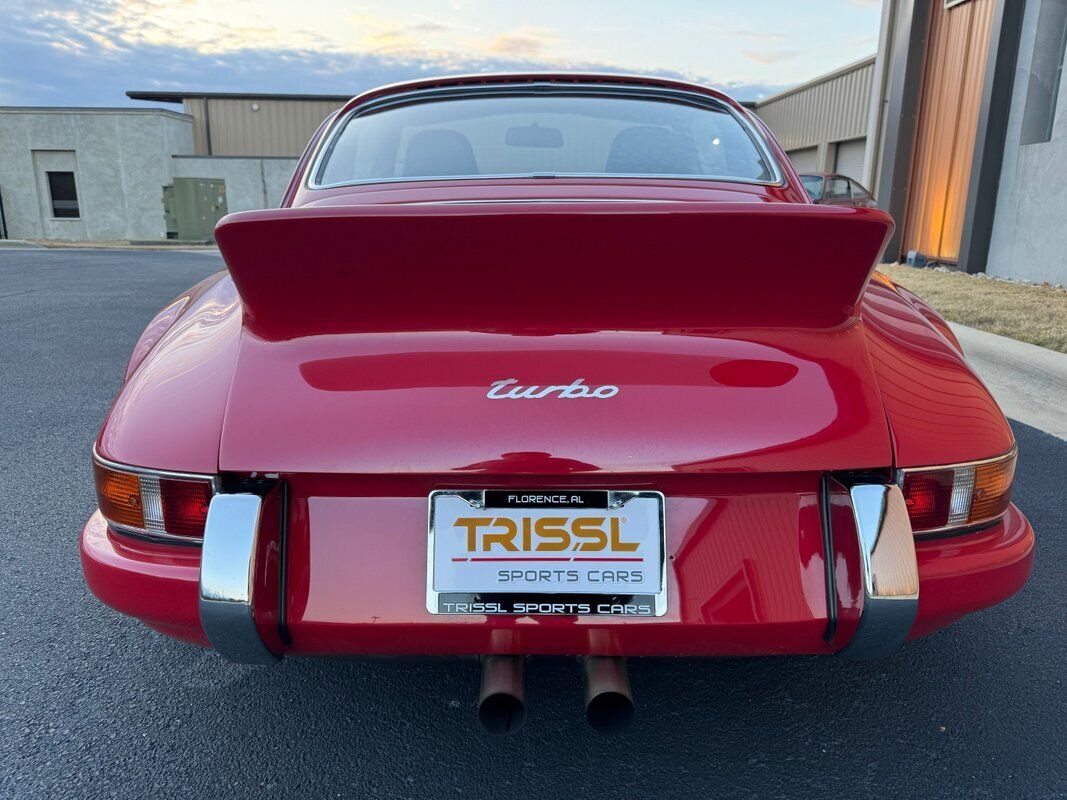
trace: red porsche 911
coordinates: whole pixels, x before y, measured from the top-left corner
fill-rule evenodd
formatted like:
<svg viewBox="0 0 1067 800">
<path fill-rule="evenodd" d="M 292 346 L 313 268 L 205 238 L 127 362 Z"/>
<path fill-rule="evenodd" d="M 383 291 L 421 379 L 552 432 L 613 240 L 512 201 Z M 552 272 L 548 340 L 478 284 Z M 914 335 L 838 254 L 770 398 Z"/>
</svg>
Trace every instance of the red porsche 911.
<svg viewBox="0 0 1067 800">
<path fill-rule="evenodd" d="M 306 150 L 279 209 L 231 214 L 215 231 L 227 269 L 190 289 L 152 319 L 138 342 L 93 452 L 99 504 L 80 537 L 84 578 L 101 601 L 169 636 L 206 646 L 237 662 L 267 663 L 294 656 L 455 655 L 482 659 L 481 719 L 491 731 L 513 732 L 525 718 L 524 668 L 528 655 L 578 656 L 584 670 L 588 721 L 604 731 L 626 724 L 633 710 L 625 659 L 632 656 L 882 655 L 1018 592 L 1030 573 L 1035 535 L 1010 498 L 1016 455 L 1012 431 L 941 317 L 919 298 L 873 270 L 894 222 L 878 209 L 814 204 L 777 142 L 758 118 L 718 91 L 670 80 L 602 75 L 515 74 L 423 80 L 359 95 L 324 123 Z"/>
</svg>

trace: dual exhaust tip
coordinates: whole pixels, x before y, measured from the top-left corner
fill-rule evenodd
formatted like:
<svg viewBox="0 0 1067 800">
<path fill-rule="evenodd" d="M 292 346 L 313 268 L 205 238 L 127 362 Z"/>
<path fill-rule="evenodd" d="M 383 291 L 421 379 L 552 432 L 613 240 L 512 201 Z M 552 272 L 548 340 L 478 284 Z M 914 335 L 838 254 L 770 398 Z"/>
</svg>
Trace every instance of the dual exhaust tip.
<svg viewBox="0 0 1067 800">
<path fill-rule="evenodd" d="M 524 724 L 527 716 L 525 694 L 525 657 L 514 655 L 489 655 L 482 658 L 482 679 L 478 714 L 480 721 L 488 732 L 499 735 L 516 733 Z M 632 721 L 634 708 L 625 658 L 610 656 L 583 656 L 581 660 L 585 690 L 585 708 L 586 718 L 591 727 L 601 733 L 614 733 L 624 730 Z"/>
</svg>

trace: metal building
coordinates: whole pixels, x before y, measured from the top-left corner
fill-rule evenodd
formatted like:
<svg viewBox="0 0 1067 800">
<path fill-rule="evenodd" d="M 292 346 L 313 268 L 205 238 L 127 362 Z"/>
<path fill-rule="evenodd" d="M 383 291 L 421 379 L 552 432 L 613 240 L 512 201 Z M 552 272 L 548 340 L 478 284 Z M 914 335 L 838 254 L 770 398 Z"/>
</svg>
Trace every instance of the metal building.
<svg viewBox="0 0 1067 800">
<path fill-rule="evenodd" d="M 161 103 L 182 104 L 184 113 L 191 118 L 195 153 L 202 156 L 259 157 L 298 157 L 324 119 L 342 106 L 351 97 L 342 95 L 205 93 L 139 91 L 128 91 L 127 96 L 132 99 Z"/>
<path fill-rule="evenodd" d="M 872 176 L 866 170 L 867 137 L 871 95 L 876 57 L 872 55 L 758 102 L 755 106 L 756 112 L 778 137 L 797 169 L 803 171 L 838 172 L 869 186 L 873 183 Z"/>
<path fill-rule="evenodd" d="M 922 260 L 952 265 L 964 271 L 1067 284 L 1067 180 L 1067 83 L 1062 78 L 1067 40 L 1067 0 L 884 0 L 877 56 L 849 65 L 757 103 L 756 110 L 781 141 L 800 170 L 838 171 L 860 179 L 898 224 L 883 257 L 895 261 L 913 253 Z M 862 176 L 857 174 L 861 147 L 864 151 Z"/>
<path fill-rule="evenodd" d="M 883 93 L 871 111 L 879 111 L 882 142 L 877 155 L 882 176 L 877 194 L 878 203 L 895 217 L 898 229 L 887 247 L 887 258 L 898 258 L 913 252 L 929 260 L 954 265 L 962 270 L 1067 284 L 1067 227 L 1062 223 L 1067 211 L 1067 83 L 1061 81 L 1067 40 L 1067 0 L 886 0 L 880 56 L 885 76 Z"/>
</svg>

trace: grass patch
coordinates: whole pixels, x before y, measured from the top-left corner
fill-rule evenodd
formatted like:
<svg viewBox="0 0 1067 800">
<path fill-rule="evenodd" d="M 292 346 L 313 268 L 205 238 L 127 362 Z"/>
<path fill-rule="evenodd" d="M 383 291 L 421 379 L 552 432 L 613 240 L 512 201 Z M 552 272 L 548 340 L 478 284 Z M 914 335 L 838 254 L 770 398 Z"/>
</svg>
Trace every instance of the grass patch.
<svg viewBox="0 0 1067 800">
<path fill-rule="evenodd" d="M 898 264 L 880 266 L 879 271 L 920 296 L 948 320 L 1059 351 L 1067 353 L 1067 291 L 1046 285 L 1042 286 L 999 280 L 941 269 L 918 269 Z"/>
</svg>

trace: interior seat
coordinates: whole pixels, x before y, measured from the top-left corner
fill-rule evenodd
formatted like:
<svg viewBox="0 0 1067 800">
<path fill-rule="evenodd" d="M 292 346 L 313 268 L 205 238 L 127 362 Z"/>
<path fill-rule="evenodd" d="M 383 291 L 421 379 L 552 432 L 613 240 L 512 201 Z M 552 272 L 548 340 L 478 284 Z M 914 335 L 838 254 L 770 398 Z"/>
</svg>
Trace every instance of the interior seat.
<svg viewBox="0 0 1067 800">
<path fill-rule="evenodd" d="M 610 150 L 605 169 L 607 173 L 669 175 L 698 175 L 702 172 L 695 148 L 680 135 L 666 128 L 654 126 L 637 126 L 622 130 L 616 135 Z"/>
<path fill-rule="evenodd" d="M 404 164 L 404 177 L 435 177 L 477 175 L 479 171 L 472 146 L 467 136 L 457 131 L 442 129 L 429 129 L 421 132 L 412 137 L 408 144 Z"/>
</svg>

